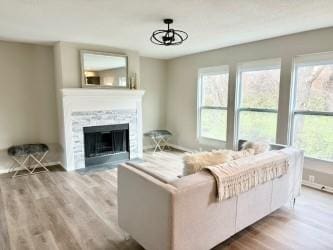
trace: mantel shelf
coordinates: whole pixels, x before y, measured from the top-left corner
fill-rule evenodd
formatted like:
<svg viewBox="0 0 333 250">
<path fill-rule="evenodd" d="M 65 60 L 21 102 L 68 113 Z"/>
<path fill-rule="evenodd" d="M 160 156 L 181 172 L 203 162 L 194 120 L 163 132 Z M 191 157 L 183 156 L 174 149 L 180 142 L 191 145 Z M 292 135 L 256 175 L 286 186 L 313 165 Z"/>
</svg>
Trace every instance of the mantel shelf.
<svg viewBox="0 0 333 250">
<path fill-rule="evenodd" d="M 62 88 L 61 91 L 63 96 L 126 96 L 141 97 L 144 95 L 145 91 L 144 90 L 140 90 L 120 89 L 107 89 L 79 88 Z"/>
</svg>

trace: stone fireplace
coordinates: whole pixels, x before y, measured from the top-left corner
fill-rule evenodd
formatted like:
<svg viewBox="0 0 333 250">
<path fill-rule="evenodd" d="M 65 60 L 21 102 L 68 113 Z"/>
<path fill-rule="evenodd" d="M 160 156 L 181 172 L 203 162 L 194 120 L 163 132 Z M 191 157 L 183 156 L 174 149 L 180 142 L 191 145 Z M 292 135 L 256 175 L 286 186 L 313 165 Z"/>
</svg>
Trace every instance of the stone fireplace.
<svg viewBox="0 0 333 250">
<path fill-rule="evenodd" d="M 145 91 L 135 90 L 95 89 L 62 89 L 63 131 L 63 146 L 64 150 L 63 163 L 64 167 L 68 170 L 82 169 L 86 167 L 108 163 L 115 163 L 129 159 L 142 158 L 142 97 Z"/>
<path fill-rule="evenodd" d="M 127 126 L 128 140 L 127 144 L 128 152 L 128 159 L 139 158 L 138 145 L 139 144 L 137 130 L 137 112 L 134 110 L 104 110 L 102 111 L 86 111 L 72 112 L 71 118 L 72 126 L 72 143 L 74 158 L 75 169 L 82 168 L 89 166 L 107 163 L 110 163 L 127 159 L 122 159 L 111 156 L 116 152 L 95 152 L 96 156 L 87 157 L 86 152 L 90 151 L 87 143 L 87 139 L 95 139 L 95 143 L 98 144 L 97 139 L 104 140 L 104 146 L 108 145 L 105 140 L 110 139 L 107 141 L 113 144 L 112 135 L 116 136 L 114 130 L 120 130 Z"/>
<path fill-rule="evenodd" d="M 129 124 L 118 124 L 114 125 L 109 125 L 85 127 L 83 127 L 84 137 L 84 148 L 85 166 L 94 166 L 109 163 L 116 163 L 120 161 L 129 160 L 130 153 L 129 140 Z"/>
</svg>

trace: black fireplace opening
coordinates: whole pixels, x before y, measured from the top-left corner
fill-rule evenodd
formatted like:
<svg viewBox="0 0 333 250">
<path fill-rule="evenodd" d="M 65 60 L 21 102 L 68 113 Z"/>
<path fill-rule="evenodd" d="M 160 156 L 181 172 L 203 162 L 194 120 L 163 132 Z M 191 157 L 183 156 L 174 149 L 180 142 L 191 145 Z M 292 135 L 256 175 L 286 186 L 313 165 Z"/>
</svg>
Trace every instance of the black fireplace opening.
<svg viewBox="0 0 333 250">
<path fill-rule="evenodd" d="M 84 137 L 85 161 L 86 167 L 90 166 L 94 166 L 109 163 L 116 163 L 130 159 L 129 136 L 129 124 L 119 124 L 115 125 L 96 126 L 88 127 L 83 127 Z"/>
</svg>

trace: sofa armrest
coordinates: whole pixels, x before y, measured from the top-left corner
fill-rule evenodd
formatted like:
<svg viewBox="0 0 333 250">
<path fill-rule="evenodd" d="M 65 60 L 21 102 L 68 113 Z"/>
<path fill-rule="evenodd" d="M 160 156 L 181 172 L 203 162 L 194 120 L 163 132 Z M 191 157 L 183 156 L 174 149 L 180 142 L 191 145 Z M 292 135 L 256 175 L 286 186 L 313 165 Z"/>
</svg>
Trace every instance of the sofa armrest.
<svg viewBox="0 0 333 250">
<path fill-rule="evenodd" d="M 146 249 L 156 249 L 167 250 L 172 249 L 172 194 L 176 189 L 172 186 L 162 182 L 146 173 L 127 165 L 123 164 L 118 169 L 118 222 L 121 228 L 122 228 L 131 235 Z"/>
</svg>

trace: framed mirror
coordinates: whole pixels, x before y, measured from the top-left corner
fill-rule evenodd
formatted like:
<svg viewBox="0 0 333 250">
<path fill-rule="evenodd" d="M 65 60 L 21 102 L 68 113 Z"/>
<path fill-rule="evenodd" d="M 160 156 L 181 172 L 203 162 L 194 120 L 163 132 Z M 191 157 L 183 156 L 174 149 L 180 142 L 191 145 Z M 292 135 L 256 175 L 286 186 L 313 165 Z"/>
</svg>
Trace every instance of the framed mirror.
<svg viewBox="0 0 333 250">
<path fill-rule="evenodd" d="M 128 59 L 126 55 L 92 51 L 80 50 L 81 63 L 82 83 L 82 87 L 103 88 L 128 88 Z"/>
</svg>

